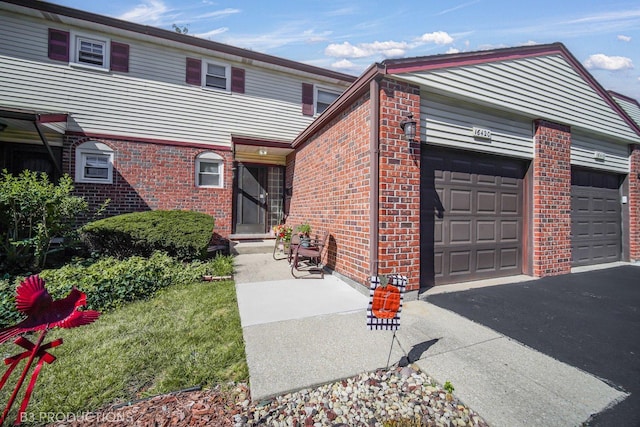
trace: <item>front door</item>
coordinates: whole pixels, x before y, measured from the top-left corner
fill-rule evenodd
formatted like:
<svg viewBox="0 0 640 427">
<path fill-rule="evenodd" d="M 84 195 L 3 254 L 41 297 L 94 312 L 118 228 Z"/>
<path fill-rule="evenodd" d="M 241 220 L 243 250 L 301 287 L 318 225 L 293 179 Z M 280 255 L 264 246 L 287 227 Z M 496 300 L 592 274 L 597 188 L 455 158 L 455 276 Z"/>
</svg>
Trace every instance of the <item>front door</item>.
<svg viewBox="0 0 640 427">
<path fill-rule="evenodd" d="M 237 170 L 236 220 L 235 232 L 240 234 L 263 233 L 267 232 L 266 219 L 268 194 L 267 193 L 267 177 L 268 167 L 259 165 L 247 165 L 240 163 Z"/>
</svg>

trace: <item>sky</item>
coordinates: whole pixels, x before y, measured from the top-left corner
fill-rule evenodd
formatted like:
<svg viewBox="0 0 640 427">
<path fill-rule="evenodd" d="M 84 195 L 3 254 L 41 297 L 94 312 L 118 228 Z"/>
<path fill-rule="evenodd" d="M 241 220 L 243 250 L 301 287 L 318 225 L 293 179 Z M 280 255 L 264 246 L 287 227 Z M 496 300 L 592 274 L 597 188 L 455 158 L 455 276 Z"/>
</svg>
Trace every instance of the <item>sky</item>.
<svg viewBox="0 0 640 427">
<path fill-rule="evenodd" d="M 402 2 L 371 0 L 110 0 L 48 0 L 54 3 L 147 25 L 173 30 L 177 27 L 191 35 L 358 76 L 370 65 L 388 58 L 414 57 L 558 42 L 562 42 L 604 88 L 640 100 L 640 2 L 636 0 L 556 0 L 524 1 L 502 0 L 406 0 Z"/>
</svg>

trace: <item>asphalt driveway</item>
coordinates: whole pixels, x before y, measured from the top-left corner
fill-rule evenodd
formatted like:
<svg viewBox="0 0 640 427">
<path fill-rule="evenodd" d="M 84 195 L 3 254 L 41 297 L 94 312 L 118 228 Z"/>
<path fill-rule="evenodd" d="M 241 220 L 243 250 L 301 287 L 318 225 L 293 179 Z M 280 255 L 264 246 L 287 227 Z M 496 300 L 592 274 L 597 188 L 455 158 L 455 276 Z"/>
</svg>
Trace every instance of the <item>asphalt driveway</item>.
<svg viewBox="0 0 640 427">
<path fill-rule="evenodd" d="M 539 279 L 532 281 L 428 296 L 427 301 L 443 308 L 450 310 L 514 339 L 549 356 L 597 376 L 614 387 L 630 393 L 629 397 L 611 408 L 593 417 L 587 425 L 594 426 L 640 426 L 640 266 L 627 265 L 614 268 Z"/>
</svg>

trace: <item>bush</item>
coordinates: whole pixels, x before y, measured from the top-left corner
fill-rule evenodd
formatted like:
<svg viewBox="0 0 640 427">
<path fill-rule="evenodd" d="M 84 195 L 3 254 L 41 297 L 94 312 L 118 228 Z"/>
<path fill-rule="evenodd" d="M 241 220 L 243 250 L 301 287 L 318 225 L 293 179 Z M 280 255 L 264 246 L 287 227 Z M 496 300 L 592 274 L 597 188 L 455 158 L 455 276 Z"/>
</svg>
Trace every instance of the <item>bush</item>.
<svg viewBox="0 0 640 427">
<path fill-rule="evenodd" d="M 158 210 L 125 214 L 103 219 L 89 223 L 81 229 L 81 237 L 91 250 L 102 255 L 124 258 L 135 255 L 147 257 L 157 250 L 166 252 L 170 255 L 183 260 L 204 259 L 211 239 L 214 226 L 214 218 L 207 214 L 189 211 L 163 211 Z"/>
<path fill-rule="evenodd" d="M 146 299 L 154 295 L 157 291 L 170 285 L 199 282 L 204 274 L 223 276 L 233 274 L 233 261 L 231 256 L 219 256 L 209 262 L 197 261 L 187 264 L 177 260 L 162 252 L 157 252 L 148 258 L 136 256 L 124 260 L 108 257 L 97 260 L 78 261 L 55 270 L 44 270 L 39 274 L 46 282 L 47 289 L 54 299 L 65 297 L 74 286 L 87 294 L 87 308 L 102 311 L 109 311 L 131 301 Z M 0 279 L 0 328 L 16 323 L 23 317 L 15 308 L 15 288 L 24 277 Z"/>
<path fill-rule="evenodd" d="M 46 174 L 26 170 L 15 176 L 3 169 L 0 180 L 0 268 L 11 271 L 34 267 L 39 268 L 44 266 L 52 237 L 65 237 L 73 230 L 73 218 L 87 210 L 87 203 L 82 197 L 72 196 L 73 189 L 72 180 L 67 174 L 61 177 L 57 183 L 51 182 Z"/>
</svg>

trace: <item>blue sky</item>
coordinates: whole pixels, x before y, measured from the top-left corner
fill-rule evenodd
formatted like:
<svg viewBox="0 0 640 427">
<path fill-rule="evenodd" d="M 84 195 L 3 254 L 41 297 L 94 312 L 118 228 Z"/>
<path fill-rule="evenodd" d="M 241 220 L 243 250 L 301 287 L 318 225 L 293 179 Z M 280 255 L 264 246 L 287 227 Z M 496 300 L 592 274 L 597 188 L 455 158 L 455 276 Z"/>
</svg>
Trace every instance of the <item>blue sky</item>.
<svg viewBox="0 0 640 427">
<path fill-rule="evenodd" d="M 351 74 L 358 75 L 369 65 L 387 58 L 409 57 L 556 42 L 562 42 L 605 88 L 640 100 L 640 5 L 639 1 L 544 0 L 533 2 L 506 0 L 415 1 L 341 0 L 228 0 L 100 0 L 89 2 L 85 0 L 49 0 L 58 4 L 170 30 L 175 25 L 188 28 L 188 34 Z"/>
</svg>

